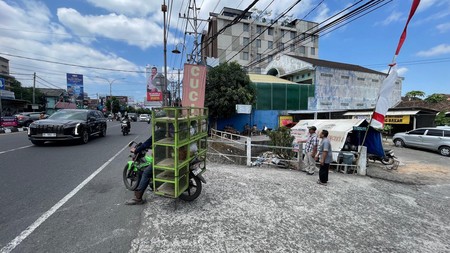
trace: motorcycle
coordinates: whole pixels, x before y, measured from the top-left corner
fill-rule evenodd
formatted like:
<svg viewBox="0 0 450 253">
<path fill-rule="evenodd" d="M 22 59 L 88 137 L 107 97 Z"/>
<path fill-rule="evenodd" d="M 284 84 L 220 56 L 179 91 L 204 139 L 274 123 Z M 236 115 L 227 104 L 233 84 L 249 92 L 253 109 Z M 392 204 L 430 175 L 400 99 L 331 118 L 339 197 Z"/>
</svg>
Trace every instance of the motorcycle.
<svg viewBox="0 0 450 253">
<path fill-rule="evenodd" d="M 153 157 L 147 154 L 148 150 L 144 150 L 139 153 L 135 154 L 134 153 L 130 154 L 131 161 L 128 161 L 123 170 L 123 181 L 125 186 L 128 190 L 132 191 L 136 190 L 138 186 L 143 172 L 145 168 L 152 165 L 153 161 Z M 178 197 L 182 200 L 187 201 L 192 201 L 199 197 L 201 193 L 202 189 L 202 183 L 206 183 L 206 181 L 202 175 L 202 173 L 206 170 L 205 165 L 205 161 L 198 158 L 199 157 L 194 157 L 189 164 L 189 185 L 185 192 L 184 192 Z M 143 143 L 138 143 L 131 141 L 128 145 L 131 149 L 132 147 L 136 148 Z M 152 178 L 149 183 L 149 190 L 153 192 L 154 186 Z"/>
<path fill-rule="evenodd" d="M 385 165 L 390 165 L 394 164 L 396 158 L 392 149 L 384 149 L 385 156 L 383 157 L 373 154 L 367 154 L 367 158 L 368 160 L 372 160 L 373 162 L 378 161 Z"/>
<path fill-rule="evenodd" d="M 129 120 L 125 119 L 122 119 L 121 124 L 121 129 L 122 133 L 124 136 L 129 134 L 130 130 L 130 128 L 129 124 L 130 124 Z"/>
</svg>

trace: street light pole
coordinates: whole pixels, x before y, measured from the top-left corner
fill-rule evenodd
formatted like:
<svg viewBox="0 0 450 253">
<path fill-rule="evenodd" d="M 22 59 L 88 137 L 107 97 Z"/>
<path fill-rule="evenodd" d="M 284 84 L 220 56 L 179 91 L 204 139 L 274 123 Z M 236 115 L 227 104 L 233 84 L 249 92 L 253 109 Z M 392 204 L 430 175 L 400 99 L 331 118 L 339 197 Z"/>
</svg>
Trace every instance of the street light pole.
<svg viewBox="0 0 450 253">
<path fill-rule="evenodd" d="M 115 81 L 120 80 L 126 79 L 125 78 L 121 78 L 110 80 L 106 78 L 98 76 L 95 77 L 101 79 L 108 81 L 107 82 L 109 83 L 110 89 L 109 88 L 110 100 L 112 97 L 112 85 Z"/>
</svg>

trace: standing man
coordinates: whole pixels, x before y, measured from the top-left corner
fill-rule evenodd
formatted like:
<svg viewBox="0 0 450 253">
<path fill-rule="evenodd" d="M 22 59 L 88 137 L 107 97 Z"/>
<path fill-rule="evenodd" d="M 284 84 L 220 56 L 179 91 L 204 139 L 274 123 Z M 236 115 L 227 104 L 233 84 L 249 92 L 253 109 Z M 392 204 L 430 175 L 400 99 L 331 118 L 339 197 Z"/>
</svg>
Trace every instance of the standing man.
<svg viewBox="0 0 450 253">
<path fill-rule="evenodd" d="M 320 162 L 319 179 L 316 183 L 323 185 L 327 185 L 329 168 L 333 158 L 332 157 L 332 149 L 331 144 L 328 138 L 327 139 L 328 135 L 329 134 L 327 130 L 322 130 L 320 134 L 320 138 L 322 139 L 321 144 L 319 150 L 320 158 Z"/>
<path fill-rule="evenodd" d="M 309 132 L 309 136 L 306 142 L 305 147 L 305 151 L 306 153 L 304 158 L 304 162 L 306 167 L 305 169 L 307 174 L 309 175 L 313 175 L 315 171 L 316 166 L 315 163 L 315 155 L 316 157 L 319 141 L 317 137 L 316 130 L 317 130 L 315 126 L 310 126 L 309 128 L 308 126 Z"/>
<path fill-rule="evenodd" d="M 156 67 L 152 67 L 151 70 L 151 75 L 149 77 L 147 84 L 147 92 L 158 92 L 158 89 L 156 87 L 155 79 L 157 75 L 157 69 Z"/>
</svg>

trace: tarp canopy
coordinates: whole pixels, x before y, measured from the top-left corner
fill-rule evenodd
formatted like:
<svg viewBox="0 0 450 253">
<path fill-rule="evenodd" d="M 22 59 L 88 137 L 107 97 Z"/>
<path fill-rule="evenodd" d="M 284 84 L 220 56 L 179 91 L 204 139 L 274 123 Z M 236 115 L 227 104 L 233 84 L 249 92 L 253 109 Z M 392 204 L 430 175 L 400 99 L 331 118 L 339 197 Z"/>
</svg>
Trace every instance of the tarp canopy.
<svg viewBox="0 0 450 253">
<path fill-rule="evenodd" d="M 291 133 L 295 138 L 294 142 L 306 142 L 309 133 L 307 128 L 314 125 L 317 129 L 316 133 L 319 135 L 321 130 L 327 130 L 329 133 L 328 138 L 331 143 L 333 151 L 340 151 L 344 146 L 348 135 L 351 131 L 353 139 L 352 142 L 354 145 L 358 145 L 362 144 L 365 132 L 364 128 L 368 126 L 368 122 L 364 119 L 319 119 L 315 120 L 300 120 L 295 126 L 291 128 Z M 376 154 L 384 158 L 384 151 L 382 145 L 381 133 L 371 127 L 370 127 L 364 144 L 367 148 L 367 152 L 371 154 Z M 338 153 L 333 153 L 335 161 Z"/>
</svg>

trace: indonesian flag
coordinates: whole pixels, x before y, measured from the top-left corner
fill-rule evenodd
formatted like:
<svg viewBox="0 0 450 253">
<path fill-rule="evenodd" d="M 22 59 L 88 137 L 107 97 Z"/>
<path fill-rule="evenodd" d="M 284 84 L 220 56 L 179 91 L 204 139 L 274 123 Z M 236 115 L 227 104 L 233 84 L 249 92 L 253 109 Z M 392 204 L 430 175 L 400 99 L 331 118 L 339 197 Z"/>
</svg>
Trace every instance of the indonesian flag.
<svg viewBox="0 0 450 253">
<path fill-rule="evenodd" d="M 374 113 L 373 113 L 370 125 L 375 128 L 384 128 L 384 119 L 387 112 L 390 106 L 389 98 L 393 91 L 398 76 L 396 63 L 395 62 L 396 57 L 397 57 L 406 38 L 408 25 L 415 12 L 418 7 L 420 0 L 413 0 L 408 18 L 398 43 L 393 62 L 394 63 L 389 66 L 393 66 L 390 70 L 388 77 L 383 81 L 378 99 Z"/>
<path fill-rule="evenodd" d="M 375 128 L 384 128 L 384 122 L 385 116 L 388 110 L 391 105 L 389 101 L 390 96 L 392 93 L 398 76 L 397 69 L 397 65 L 394 65 L 391 69 L 389 74 L 383 82 L 380 92 L 379 98 L 377 102 L 375 110 L 372 117 L 371 126 Z"/>
</svg>

